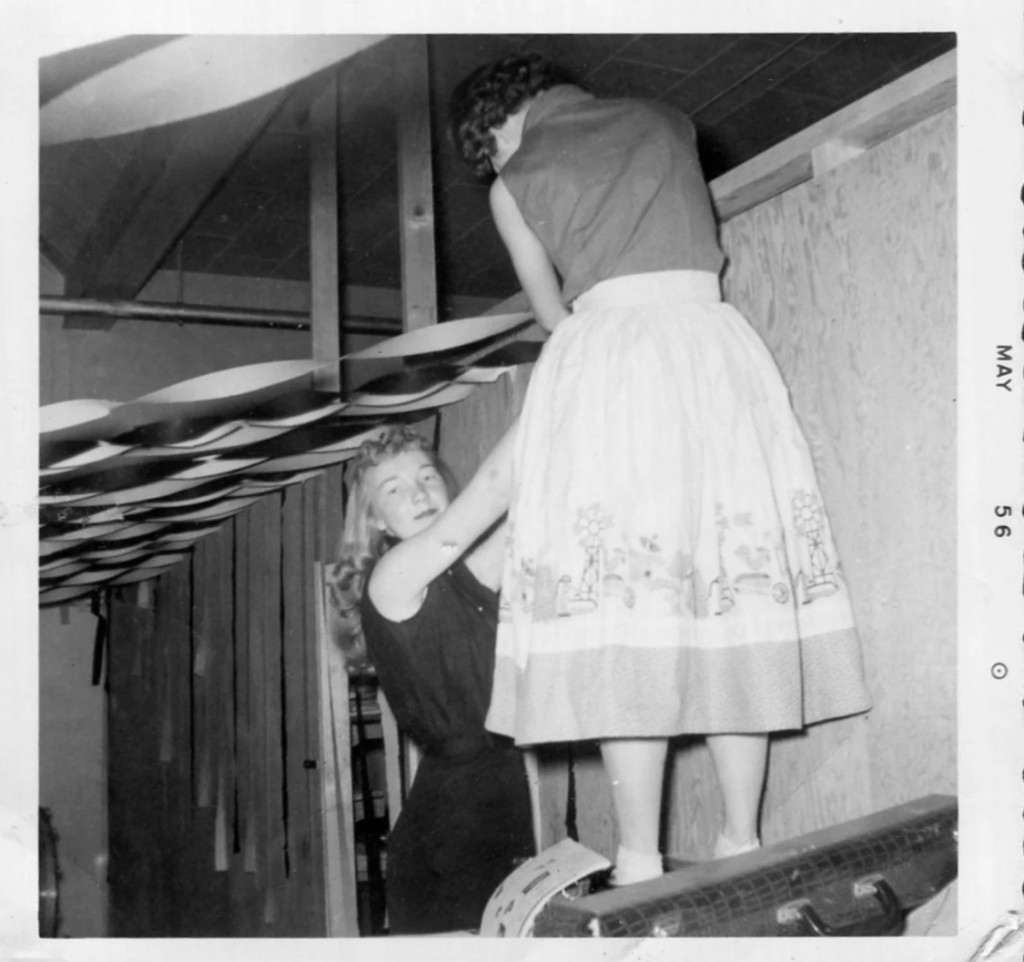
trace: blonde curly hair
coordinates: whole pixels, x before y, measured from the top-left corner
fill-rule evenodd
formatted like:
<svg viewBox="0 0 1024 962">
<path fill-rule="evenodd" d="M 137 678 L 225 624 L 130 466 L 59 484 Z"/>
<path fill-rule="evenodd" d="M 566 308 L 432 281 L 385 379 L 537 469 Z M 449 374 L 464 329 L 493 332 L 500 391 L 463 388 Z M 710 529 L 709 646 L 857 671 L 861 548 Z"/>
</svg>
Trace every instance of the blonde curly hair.
<svg viewBox="0 0 1024 962">
<path fill-rule="evenodd" d="M 396 541 L 376 526 L 370 494 L 364 481 L 369 470 L 406 451 L 421 451 L 427 454 L 444 481 L 449 497 L 455 497 L 457 486 L 450 470 L 429 446 L 423 437 L 407 425 L 398 424 L 384 427 L 378 436 L 364 442 L 346 468 L 344 479 L 347 495 L 338 560 L 326 569 L 326 587 L 330 632 L 343 654 L 347 671 L 351 674 L 370 673 L 373 669 L 367 653 L 360 612 L 360 604 L 368 576 L 375 563 Z"/>
</svg>

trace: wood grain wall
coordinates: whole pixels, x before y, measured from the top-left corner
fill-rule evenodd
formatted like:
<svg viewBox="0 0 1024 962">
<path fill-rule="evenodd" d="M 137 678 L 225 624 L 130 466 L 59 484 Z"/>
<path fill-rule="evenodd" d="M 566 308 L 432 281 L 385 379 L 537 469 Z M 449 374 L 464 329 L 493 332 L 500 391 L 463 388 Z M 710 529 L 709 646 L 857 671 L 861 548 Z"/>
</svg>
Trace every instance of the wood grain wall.
<svg viewBox="0 0 1024 962">
<path fill-rule="evenodd" d="M 956 792 L 955 624 L 956 464 L 955 411 L 956 375 L 956 114 L 950 109 L 826 173 L 725 223 L 721 233 L 729 263 L 723 279 L 726 298 L 744 313 L 769 345 L 791 390 L 792 402 L 810 443 L 854 601 L 875 708 L 867 717 L 834 721 L 772 739 L 762 832 L 769 844 L 933 792 Z M 707 858 L 720 824 L 720 798 L 709 756 L 701 739 L 676 742 L 666 783 L 666 851 L 688 858 Z M 446 411 L 441 418 L 441 450 L 462 482 L 466 480 L 520 407 L 528 372 L 520 372 Z M 613 855 L 617 842 L 608 784 L 594 744 L 573 746 L 579 840 L 604 854 Z M 547 844 L 566 836 L 567 747 L 551 745 L 540 753 L 543 841 Z"/>
<path fill-rule="evenodd" d="M 956 110 L 947 110 L 829 172 L 725 223 L 721 236 L 729 261 L 724 277 L 725 297 L 749 318 L 776 357 L 812 450 L 853 598 L 875 708 L 868 717 L 826 723 L 773 741 L 762 823 L 766 842 L 789 837 L 934 792 L 956 793 L 956 581 L 956 327 Z M 700 749 L 679 752 L 670 788 L 674 801 L 669 844 L 676 851 L 706 855 L 717 813 L 707 809 L 707 798 L 715 795 L 707 756 Z"/>
<path fill-rule="evenodd" d="M 195 545 L 190 558 L 153 582 L 110 592 L 108 805 L 111 829 L 109 878 L 112 935 L 137 937 L 320 936 L 326 934 L 318 679 L 316 654 L 314 562 L 335 546 L 324 533 L 338 522 L 329 489 L 340 488 L 340 468 L 327 475 L 264 497 Z"/>
</svg>

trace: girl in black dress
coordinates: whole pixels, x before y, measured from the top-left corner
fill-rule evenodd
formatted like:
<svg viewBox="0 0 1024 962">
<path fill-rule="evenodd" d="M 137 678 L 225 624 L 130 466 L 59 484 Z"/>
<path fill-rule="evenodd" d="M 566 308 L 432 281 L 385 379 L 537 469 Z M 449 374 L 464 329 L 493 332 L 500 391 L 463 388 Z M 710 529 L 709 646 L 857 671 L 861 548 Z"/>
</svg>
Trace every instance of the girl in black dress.
<svg viewBox="0 0 1024 962">
<path fill-rule="evenodd" d="M 387 899 L 390 932 L 398 936 L 478 928 L 487 900 L 518 862 L 535 854 L 529 789 L 522 756 L 511 740 L 485 731 L 484 721 L 490 700 L 504 536 L 502 527 L 480 538 L 498 519 L 507 501 L 507 478 L 502 470 L 482 470 L 468 487 L 458 509 L 449 510 L 450 477 L 420 436 L 404 426 L 387 429 L 380 439 L 365 443 L 347 470 L 349 497 L 345 520 L 341 561 L 330 571 L 329 590 L 336 625 L 335 634 L 351 660 L 363 645 L 397 721 L 424 753 L 410 791 L 388 842 Z"/>
</svg>

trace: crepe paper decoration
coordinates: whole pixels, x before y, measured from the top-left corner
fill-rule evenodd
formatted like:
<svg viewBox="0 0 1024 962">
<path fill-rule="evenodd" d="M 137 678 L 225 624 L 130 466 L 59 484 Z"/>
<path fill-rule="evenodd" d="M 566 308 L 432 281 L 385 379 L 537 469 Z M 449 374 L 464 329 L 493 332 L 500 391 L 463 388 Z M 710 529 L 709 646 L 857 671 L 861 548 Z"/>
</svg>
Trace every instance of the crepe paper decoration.
<svg viewBox="0 0 1024 962">
<path fill-rule="evenodd" d="M 63 582 L 63 586 L 88 585 L 99 585 L 121 577 L 133 570 L 147 570 L 152 571 L 163 570 L 171 567 L 187 557 L 187 553 L 161 553 L 140 557 L 131 561 L 132 568 L 126 568 L 120 565 L 108 567 L 95 566 L 92 570 L 73 575 Z"/>
<path fill-rule="evenodd" d="M 509 374 L 514 370 L 514 366 L 496 367 L 472 367 L 464 369 L 455 380 L 455 383 L 464 384 L 475 384 L 494 383 L 502 377 Z"/>
<path fill-rule="evenodd" d="M 260 499 L 256 496 L 247 498 L 231 498 L 213 505 L 191 510 L 162 514 L 158 517 L 165 523 L 176 522 L 186 522 L 226 518 L 240 511 Z"/>
<path fill-rule="evenodd" d="M 40 564 L 39 569 L 41 579 L 54 580 L 61 580 L 66 577 L 88 569 L 90 566 L 87 560 L 82 560 L 83 556 L 78 555 L 71 559 L 61 559 L 44 564 Z"/>
<path fill-rule="evenodd" d="M 39 548 L 39 558 L 49 557 L 62 552 L 66 553 L 73 550 L 70 543 L 66 541 L 62 541 L 40 540 L 38 544 Z"/>
<path fill-rule="evenodd" d="M 465 347 L 525 325 L 533 319 L 533 314 L 525 313 L 476 317 L 430 325 L 387 339 L 361 351 L 345 356 L 348 361 L 402 357 L 437 353 Z"/>
<path fill-rule="evenodd" d="M 343 420 L 335 424 L 312 430 L 300 438 L 300 444 L 275 445 L 272 452 L 277 457 L 269 457 L 265 463 L 249 469 L 245 474 L 295 473 L 279 466 L 284 458 L 301 457 L 308 455 L 329 455 L 341 452 L 351 454 L 357 451 L 364 442 L 377 440 L 387 428 L 380 421 L 368 427 L 364 424 L 346 424 Z M 272 450 L 264 447 L 259 453 L 270 454 Z M 324 461 L 325 465 L 338 461 Z"/>
<path fill-rule="evenodd" d="M 231 433 L 240 426 L 240 422 L 213 415 L 190 417 L 183 415 L 178 408 L 170 407 L 172 416 L 165 420 L 139 424 L 116 438 L 117 442 L 146 447 L 175 446 L 186 448 L 198 446 Z M 163 405 L 146 410 L 166 410 Z"/>
<path fill-rule="evenodd" d="M 245 448 L 233 453 L 247 458 L 265 460 L 309 452 L 358 446 L 373 423 L 365 418 L 361 422 L 338 417 L 293 429 L 267 441 Z M 379 417 L 374 420 L 379 422 Z"/>
<path fill-rule="evenodd" d="M 218 419 L 222 422 L 242 419 L 247 412 L 277 397 L 297 391 L 312 391 L 312 374 L 325 364 L 310 359 L 266 362 L 206 374 L 168 387 L 123 404 L 110 414 L 120 427 L 117 437 L 144 427 L 181 421 L 186 422 L 204 419 Z"/>
<path fill-rule="evenodd" d="M 40 468 L 45 468 L 55 463 L 69 460 L 91 452 L 97 447 L 97 442 L 82 439 L 53 442 L 46 442 L 40 437 L 40 455 L 39 462 Z"/>
<path fill-rule="evenodd" d="M 82 501 L 90 496 L 90 490 L 81 491 L 66 493 L 58 493 L 42 492 L 38 497 L 38 503 L 43 506 L 52 506 L 70 504 Z"/>
<path fill-rule="evenodd" d="M 545 341 L 525 340 L 514 340 L 497 347 L 492 351 L 477 358 L 473 362 L 473 367 L 512 367 L 536 362 L 540 355 L 544 346 Z"/>
<path fill-rule="evenodd" d="M 127 450 L 113 454 L 104 460 L 58 471 L 44 469 L 39 472 L 40 486 L 43 494 L 54 495 L 81 492 L 93 493 L 106 487 L 129 486 L 133 476 L 126 474 L 121 478 L 109 474 L 110 482 L 98 480 L 103 473 L 121 470 L 127 472 L 143 463 L 143 459 L 132 457 L 136 449 L 128 446 Z M 166 462 L 177 461 L 180 466 L 182 459 L 194 456 L 173 452 L 169 456 L 153 457 L 153 461 Z M 167 463 L 165 469 L 158 470 L 146 477 L 149 481 L 173 471 L 173 464 Z"/>
<path fill-rule="evenodd" d="M 127 569 L 119 568 L 111 570 L 105 569 L 94 568 L 91 570 L 85 571 L 71 576 L 62 582 L 62 586 L 89 585 L 99 585 L 108 580 L 115 575 L 123 573 Z"/>
<path fill-rule="evenodd" d="M 261 419 L 250 418 L 246 422 L 253 427 L 277 427 L 288 428 L 306 425 L 331 416 L 346 407 L 346 402 L 336 401 L 310 410 L 284 416 L 276 419 L 271 418 Z"/>
<path fill-rule="evenodd" d="M 217 529 L 216 527 L 211 529 L 207 529 L 200 532 L 188 532 L 187 537 L 183 536 L 173 540 L 165 538 L 158 539 L 150 545 L 150 549 L 160 552 L 179 552 L 185 549 L 191 548 L 195 543 L 204 538 Z"/>
<path fill-rule="evenodd" d="M 313 452 L 288 456 L 272 460 L 249 470 L 248 475 L 258 475 L 264 472 L 275 474 L 285 472 L 313 472 L 317 473 L 321 470 L 341 463 L 355 455 L 358 449 L 354 449 Z"/>
<path fill-rule="evenodd" d="M 77 448 L 77 451 L 63 456 L 59 445 L 48 446 L 48 452 L 41 452 L 40 467 L 40 474 L 45 476 L 85 466 L 97 464 L 123 454 L 131 449 L 130 445 L 109 443 L 104 441 L 95 442 L 87 441 L 66 442 L 66 448 Z M 43 453 L 51 455 L 44 460 Z"/>
<path fill-rule="evenodd" d="M 242 487 L 237 478 L 232 478 L 227 484 L 221 483 L 216 483 L 212 486 L 204 485 L 197 489 L 190 489 L 178 495 L 149 501 L 147 505 L 148 508 L 182 508 L 230 497 L 237 493 Z"/>
<path fill-rule="evenodd" d="M 171 553 L 164 553 L 152 554 L 139 560 L 137 567 L 154 568 L 162 568 L 171 566 L 188 557 L 187 552 L 173 552 Z M 117 571 L 111 571 L 110 574 L 117 574 Z"/>
<path fill-rule="evenodd" d="M 154 549 L 154 545 L 150 541 L 143 545 L 119 549 L 110 548 L 90 550 L 82 554 L 81 557 L 90 561 L 106 561 L 115 560 L 122 564 L 151 554 Z"/>
<path fill-rule="evenodd" d="M 189 544 L 219 530 L 221 525 L 217 524 L 193 529 L 186 529 L 169 532 L 161 536 L 160 542 L 170 544 Z"/>
<path fill-rule="evenodd" d="M 452 382 L 462 373 L 463 368 L 452 364 L 428 364 L 390 372 L 363 383 L 352 395 L 352 400 L 360 401 L 363 394 L 382 396 L 395 395 L 400 397 L 419 395 L 426 391 L 436 389 Z"/>
<path fill-rule="evenodd" d="M 319 470 L 308 470 L 303 472 L 279 474 L 268 472 L 264 475 L 248 477 L 243 484 L 240 494 L 258 493 L 262 491 L 274 490 L 291 484 L 302 483 L 318 476 L 323 472 Z"/>
<path fill-rule="evenodd" d="M 40 606 L 49 607 L 66 603 L 90 595 L 94 589 L 90 586 L 78 586 L 66 587 L 62 586 L 41 591 L 39 597 Z"/>
<path fill-rule="evenodd" d="M 139 424 L 114 438 L 118 443 L 147 448 L 174 446 L 188 448 L 202 445 L 230 433 L 238 428 L 241 422 L 228 420 L 211 414 L 201 417 L 186 417 L 177 407 L 155 406 L 146 406 L 147 411 L 166 411 L 171 415 L 165 420 Z"/>
<path fill-rule="evenodd" d="M 250 408 L 275 396 L 308 384 L 311 374 L 323 366 L 323 362 L 310 359 L 263 362 L 227 369 L 199 376 L 140 397 L 138 403 L 181 405 L 206 401 L 220 401 L 231 398 L 244 400 Z"/>
<path fill-rule="evenodd" d="M 68 476 L 47 480 L 43 483 L 42 494 L 55 497 L 60 495 L 91 494 L 138 486 L 165 479 L 182 469 L 181 460 L 176 458 L 120 461 L 112 465 L 104 465 L 77 469 Z"/>
<path fill-rule="evenodd" d="M 355 416 L 366 416 L 368 411 L 376 413 L 380 416 L 387 416 L 388 409 L 393 409 L 397 407 L 426 401 L 434 395 L 448 387 L 451 383 L 444 383 L 416 393 L 405 395 L 378 395 L 366 393 L 357 395 L 346 410 Z"/>
<path fill-rule="evenodd" d="M 81 503 L 102 506 L 118 505 L 118 506 L 142 504 L 156 498 L 160 498 L 201 485 L 206 479 L 202 477 L 187 479 L 166 479 L 129 488 L 104 491 L 84 498 Z"/>
<path fill-rule="evenodd" d="M 111 412 L 120 406 L 118 402 L 90 399 L 75 399 L 43 406 L 39 412 L 39 432 L 49 442 L 58 442 L 105 437 L 101 434 L 95 434 L 95 425 L 107 421 Z"/>
<path fill-rule="evenodd" d="M 404 413 L 424 411 L 438 408 L 458 402 L 469 396 L 475 390 L 475 385 L 451 384 L 416 401 L 388 406 L 378 405 L 365 405 L 354 403 L 342 413 L 342 416 L 365 416 L 372 413 L 380 417 L 386 417 Z"/>
<path fill-rule="evenodd" d="M 123 521 L 108 524 L 94 525 L 48 525 L 40 530 L 40 537 L 49 541 L 66 541 L 71 542 L 86 541 L 101 538 L 127 527 L 128 523 Z"/>
<path fill-rule="evenodd" d="M 201 460 L 174 474 L 171 479 L 183 481 L 197 479 L 207 479 L 237 473 L 260 462 L 264 458 L 256 457 L 239 459 L 213 458 Z"/>
<path fill-rule="evenodd" d="M 302 419 L 324 412 L 329 413 L 334 408 L 344 403 L 337 392 L 306 388 L 293 390 L 285 394 L 274 397 L 248 408 L 238 415 L 245 422 L 287 426 L 296 426 L 289 422 L 302 423 Z"/>
<path fill-rule="evenodd" d="M 349 57 L 383 39 L 385 35 L 361 35 L 336 33 L 280 35 L 185 35 L 125 59 L 67 89 L 48 102 L 40 110 L 40 141 L 45 145 L 114 135 L 180 121 L 229 108 L 288 86 Z M 77 56 L 74 50 L 53 57 L 51 69 Z"/>
<path fill-rule="evenodd" d="M 42 507 L 39 512 L 40 522 L 42 526 L 53 525 L 63 526 L 62 530 L 70 530 L 76 526 L 82 527 L 123 522 L 132 509 L 124 509 L 119 507 L 101 508 L 71 504 L 72 505 Z"/>
<path fill-rule="evenodd" d="M 158 577 L 172 567 L 174 563 L 162 568 L 145 567 L 131 570 L 112 578 L 107 582 L 108 586 L 120 586 L 152 580 Z"/>
<path fill-rule="evenodd" d="M 106 536 L 105 541 L 110 542 L 130 540 L 156 534 L 167 526 L 165 523 L 147 522 L 141 522 L 123 527 L 122 529 Z"/>
<path fill-rule="evenodd" d="M 199 445 L 171 445 L 163 447 L 135 448 L 129 456 L 142 458 L 147 457 L 186 457 L 207 456 L 221 452 L 228 451 L 260 443 L 273 438 L 288 431 L 289 427 L 263 426 L 255 426 L 242 422 L 230 422 L 234 426 L 231 431 L 222 433 Z"/>
</svg>

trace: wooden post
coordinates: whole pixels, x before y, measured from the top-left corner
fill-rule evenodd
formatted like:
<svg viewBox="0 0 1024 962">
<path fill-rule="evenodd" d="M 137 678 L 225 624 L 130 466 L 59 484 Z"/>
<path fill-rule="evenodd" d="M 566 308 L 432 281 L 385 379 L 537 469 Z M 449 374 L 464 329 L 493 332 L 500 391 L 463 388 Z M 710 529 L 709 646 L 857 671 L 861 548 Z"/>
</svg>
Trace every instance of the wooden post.
<svg viewBox="0 0 1024 962">
<path fill-rule="evenodd" d="M 310 280 L 312 351 L 314 359 L 329 361 L 340 357 L 342 352 L 340 324 L 338 250 L 338 82 L 335 77 L 310 107 Z M 316 373 L 315 382 L 319 389 L 341 391 L 341 363 Z"/>
<path fill-rule="evenodd" d="M 314 666 L 319 679 L 318 700 L 323 836 L 325 841 L 324 872 L 325 911 L 328 937 L 358 936 L 353 803 L 351 784 L 351 732 L 348 715 L 349 679 L 340 664 L 340 657 L 327 636 L 324 618 L 323 563 L 331 561 L 339 540 L 342 503 L 340 472 L 330 470 L 315 487 L 315 498 L 306 500 L 304 510 L 313 514 L 319 528 L 315 553 L 314 584 L 316 615 L 315 631 L 307 631 L 304 641 L 317 655 L 308 663 Z M 342 355 L 338 251 L 338 85 L 336 76 L 310 108 L 311 167 L 310 172 L 310 266 L 312 351 L 314 359 L 331 362 Z M 340 360 L 315 373 L 314 382 L 319 389 L 342 392 L 342 376 Z"/>
<path fill-rule="evenodd" d="M 434 219 L 427 43 L 425 35 L 397 38 L 395 45 L 394 82 L 397 117 L 400 220 L 402 268 L 403 327 L 408 332 L 437 322 L 437 298 L 435 256 Z"/>
<path fill-rule="evenodd" d="M 325 853 L 324 862 L 326 883 L 324 892 L 328 937 L 358 937 L 357 897 L 351 768 L 351 745 L 347 679 L 340 653 L 328 637 L 324 592 L 324 571 L 319 563 L 315 569 L 318 668 L 321 684 L 321 710 L 322 780 Z"/>
<path fill-rule="evenodd" d="M 427 38 L 420 35 L 395 38 L 393 73 L 393 101 L 396 105 L 401 255 L 402 330 L 409 331 L 437 323 L 437 292 Z M 415 745 L 402 737 L 386 698 L 381 696 L 382 729 L 385 745 L 385 762 L 390 820 L 393 825 L 401 810 L 403 791 L 411 785 L 419 759 Z M 437 437 L 437 417 L 434 416 L 414 426 L 433 444 Z"/>
</svg>

